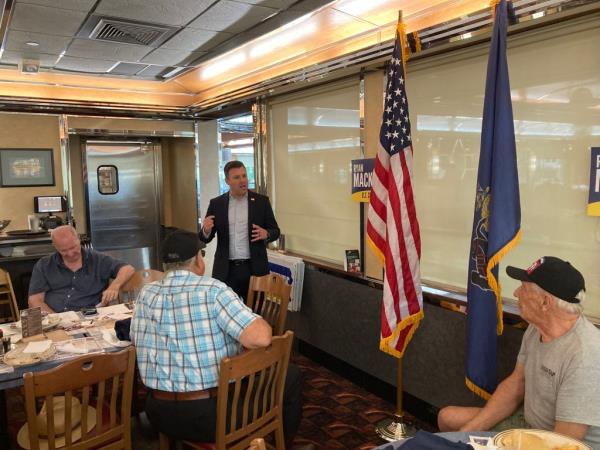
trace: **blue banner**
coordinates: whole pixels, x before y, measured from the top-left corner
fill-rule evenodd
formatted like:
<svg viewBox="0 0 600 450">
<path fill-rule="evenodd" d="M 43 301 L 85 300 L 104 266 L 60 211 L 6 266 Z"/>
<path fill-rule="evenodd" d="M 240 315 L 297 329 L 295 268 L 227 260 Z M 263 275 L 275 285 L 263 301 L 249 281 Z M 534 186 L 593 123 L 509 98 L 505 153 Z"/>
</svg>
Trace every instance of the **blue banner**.
<svg viewBox="0 0 600 450">
<path fill-rule="evenodd" d="M 498 265 L 501 259 L 519 241 L 521 220 L 516 150 L 506 50 L 506 38 L 508 23 L 508 6 L 506 0 L 502 0 L 497 5 L 488 62 L 482 126 L 481 143 L 469 263 L 467 321 L 466 384 L 474 392 L 484 398 L 489 398 L 497 386 L 497 370 L 496 365 L 497 335 L 502 333 L 502 307 L 500 287 L 498 280 Z"/>
</svg>

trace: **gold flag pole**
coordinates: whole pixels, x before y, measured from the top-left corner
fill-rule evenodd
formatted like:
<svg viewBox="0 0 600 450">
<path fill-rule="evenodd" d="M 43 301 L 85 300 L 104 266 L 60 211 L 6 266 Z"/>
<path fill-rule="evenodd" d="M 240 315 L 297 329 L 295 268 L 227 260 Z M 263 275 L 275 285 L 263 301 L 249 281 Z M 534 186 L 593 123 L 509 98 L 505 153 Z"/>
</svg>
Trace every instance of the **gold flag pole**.
<svg viewBox="0 0 600 450">
<path fill-rule="evenodd" d="M 403 410 L 403 359 L 401 356 L 397 361 L 396 388 L 396 410 L 394 415 L 383 419 L 378 422 L 375 428 L 376 433 L 383 439 L 389 442 L 403 440 L 412 437 L 416 432 L 415 427 L 405 422 Z M 402 22 L 402 12 L 400 9 L 398 17 L 398 29 L 400 29 Z M 401 49 L 404 57 L 405 49 Z M 405 63 L 403 56 L 403 64 Z"/>
<path fill-rule="evenodd" d="M 403 440 L 412 437 L 416 432 L 415 427 L 405 421 L 402 404 L 403 404 L 403 358 L 397 358 L 397 365 L 396 390 L 396 410 L 394 416 L 385 418 L 378 422 L 375 429 L 376 433 L 383 439 L 389 442 Z"/>
</svg>

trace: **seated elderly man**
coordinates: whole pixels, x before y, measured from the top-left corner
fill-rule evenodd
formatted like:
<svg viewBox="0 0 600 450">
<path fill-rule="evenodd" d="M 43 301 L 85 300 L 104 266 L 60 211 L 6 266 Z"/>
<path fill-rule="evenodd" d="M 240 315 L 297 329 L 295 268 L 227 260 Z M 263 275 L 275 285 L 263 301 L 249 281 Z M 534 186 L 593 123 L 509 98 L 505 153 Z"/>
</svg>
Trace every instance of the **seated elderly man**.
<svg viewBox="0 0 600 450">
<path fill-rule="evenodd" d="M 530 324 L 524 335 L 514 371 L 499 386 L 483 408 L 449 406 L 442 409 L 438 416 L 438 424 L 441 431 L 460 431 L 488 430 L 510 415 L 524 402 L 525 421 L 533 428 L 554 431 L 586 442 L 596 449 L 600 449 L 600 332 L 581 312 L 585 289 L 584 277 L 571 264 L 555 257 L 542 257 L 525 270 L 509 266 L 505 269 L 509 276 L 522 282 L 514 294 L 518 299 L 521 316 Z"/>
<path fill-rule="evenodd" d="M 92 250 L 82 249 L 78 235 L 75 229 L 69 225 L 64 225 L 53 230 L 51 236 L 56 252 L 40 259 L 34 266 L 29 287 L 29 307 L 41 307 L 43 311 L 51 313 L 82 309 L 97 306 L 106 306 L 112 301 L 118 299 L 119 289 L 127 282 L 134 272 L 134 267 L 104 254 Z M 112 277 L 113 281 L 108 283 Z"/>
<path fill-rule="evenodd" d="M 150 390 L 146 403 L 146 411 L 155 428 L 175 438 L 214 443 L 216 427 L 216 388 L 218 384 L 220 360 L 238 354 L 242 346 L 248 349 L 266 347 L 271 343 L 272 331 L 268 323 L 250 310 L 239 298 L 232 289 L 219 280 L 204 276 L 205 266 L 203 258 L 204 245 L 195 233 L 179 230 L 167 236 L 160 251 L 167 272 L 163 280 L 145 285 L 139 294 L 131 327 L 131 337 L 135 344 L 139 371 L 143 382 Z M 285 385 L 283 410 L 284 434 L 287 443 L 291 443 L 301 420 L 301 382 L 298 367 L 290 364 Z"/>
</svg>

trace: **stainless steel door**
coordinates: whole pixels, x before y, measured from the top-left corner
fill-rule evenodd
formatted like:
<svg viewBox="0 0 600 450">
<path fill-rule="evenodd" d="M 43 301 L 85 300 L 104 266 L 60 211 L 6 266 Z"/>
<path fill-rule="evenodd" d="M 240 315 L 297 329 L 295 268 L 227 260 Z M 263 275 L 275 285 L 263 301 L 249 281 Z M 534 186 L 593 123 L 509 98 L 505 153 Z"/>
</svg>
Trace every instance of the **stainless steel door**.
<svg viewBox="0 0 600 450">
<path fill-rule="evenodd" d="M 133 265 L 137 270 L 157 267 L 157 252 L 160 229 L 160 192 L 159 188 L 160 146 L 151 142 L 117 142 L 88 140 L 85 144 L 85 155 L 84 159 L 87 172 L 86 190 L 88 214 L 88 229 L 94 248 L 124 260 Z"/>
</svg>

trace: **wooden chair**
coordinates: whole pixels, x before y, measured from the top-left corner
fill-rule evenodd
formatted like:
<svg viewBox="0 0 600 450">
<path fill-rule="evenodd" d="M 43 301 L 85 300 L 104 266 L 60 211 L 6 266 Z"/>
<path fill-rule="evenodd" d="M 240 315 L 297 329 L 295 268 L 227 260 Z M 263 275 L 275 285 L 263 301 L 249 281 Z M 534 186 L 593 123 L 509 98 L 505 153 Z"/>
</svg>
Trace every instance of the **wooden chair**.
<svg viewBox="0 0 600 450">
<path fill-rule="evenodd" d="M 40 372 L 29 372 L 24 374 L 25 403 L 27 416 L 28 432 L 31 450 L 40 450 L 40 439 L 47 440 L 49 450 L 54 450 L 57 437 L 54 427 L 55 420 L 52 405 L 57 395 L 65 398 L 64 418 L 65 432 L 60 438 L 65 441 L 64 449 L 81 450 L 101 447 L 106 450 L 131 449 L 131 423 L 130 418 L 133 376 L 135 363 L 135 351 L 132 346 L 120 352 L 83 356 L 55 368 Z M 71 427 L 73 417 L 71 403 L 74 396 L 81 400 L 81 439 L 74 442 Z M 38 428 L 38 411 L 36 405 L 40 399 L 44 399 L 47 405 L 47 436 L 42 436 Z M 89 424 L 95 418 L 96 426 L 91 430 Z"/>
<path fill-rule="evenodd" d="M 14 322 L 19 320 L 19 312 L 14 291 L 9 273 L 2 269 L 0 269 L 0 305 L 3 309 L 3 313 L 0 317 L 0 323 L 5 322 Z M 8 311 L 7 315 L 3 314 Z"/>
<path fill-rule="evenodd" d="M 184 441 L 185 445 L 197 450 L 245 450 L 255 443 L 256 439 L 263 438 L 274 433 L 276 450 L 285 450 L 282 415 L 284 387 L 294 333 L 288 330 L 284 335 L 274 337 L 270 347 L 250 350 L 234 357 L 223 359 L 220 364 L 219 385 L 217 400 L 216 443 L 203 443 Z M 160 433 L 160 450 L 169 450 L 169 437 Z"/>
<path fill-rule="evenodd" d="M 284 332 L 287 313 L 292 287 L 287 282 L 286 278 L 277 274 L 270 274 L 259 277 L 251 275 L 250 279 L 249 288 L 246 303 L 255 313 L 263 317 L 273 327 L 273 335 L 280 335 Z"/>
<path fill-rule="evenodd" d="M 121 290 L 122 294 L 121 299 L 124 299 L 127 303 L 135 300 L 140 290 L 145 284 L 160 280 L 164 277 L 164 272 L 152 269 L 144 269 L 134 273 L 130 279 L 122 286 Z"/>
</svg>

